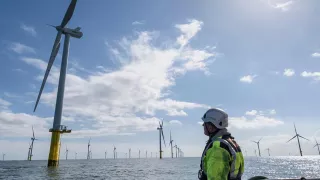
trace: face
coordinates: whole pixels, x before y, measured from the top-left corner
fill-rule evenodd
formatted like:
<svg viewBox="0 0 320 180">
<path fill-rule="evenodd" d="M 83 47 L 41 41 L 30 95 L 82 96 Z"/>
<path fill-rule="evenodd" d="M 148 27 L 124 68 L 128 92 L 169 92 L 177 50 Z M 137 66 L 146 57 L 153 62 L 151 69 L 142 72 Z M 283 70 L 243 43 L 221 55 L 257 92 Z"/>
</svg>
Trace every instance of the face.
<svg viewBox="0 0 320 180">
<path fill-rule="evenodd" d="M 209 123 L 203 123 L 204 130 L 204 134 L 207 136 L 208 136 L 212 133 L 216 131 L 216 128 L 212 125 Z"/>
</svg>

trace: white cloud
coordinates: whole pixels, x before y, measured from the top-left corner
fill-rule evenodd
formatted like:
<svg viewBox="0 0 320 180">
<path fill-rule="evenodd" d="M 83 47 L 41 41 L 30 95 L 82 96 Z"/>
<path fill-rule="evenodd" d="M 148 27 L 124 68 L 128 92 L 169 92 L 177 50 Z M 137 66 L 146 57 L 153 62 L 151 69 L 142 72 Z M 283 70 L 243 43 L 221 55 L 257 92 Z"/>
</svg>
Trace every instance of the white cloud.
<svg viewBox="0 0 320 180">
<path fill-rule="evenodd" d="M 135 21 L 131 23 L 133 24 L 131 25 L 141 25 L 145 24 L 145 21 Z"/>
<path fill-rule="evenodd" d="M 196 122 L 198 123 L 196 124 L 203 125 L 203 121 L 198 121 L 200 122 Z"/>
<path fill-rule="evenodd" d="M 190 42 L 188 41 L 192 38 L 200 31 L 203 24 L 203 23 L 204 22 L 193 19 L 190 19 L 192 20 L 188 20 L 189 24 L 176 24 L 178 25 L 174 26 L 180 30 L 182 34 L 177 38 L 177 43 L 183 47 L 184 46 Z"/>
<path fill-rule="evenodd" d="M 19 54 L 26 53 L 31 53 L 35 54 L 36 53 L 35 49 L 26 45 L 19 43 L 13 42 L 15 43 L 12 43 L 10 44 L 9 49 Z"/>
<path fill-rule="evenodd" d="M 171 124 L 173 124 L 182 125 L 181 121 L 177 120 L 172 120 L 168 122 Z"/>
<path fill-rule="evenodd" d="M 315 57 L 317 58 L 320 57 L 320 53 L 316 52 L 314 53 L 310 56 Z"/>
<path fill-rule="evenodd" d="M 276 110 L 275 109 L 271 109 L 269 112 L 270 115 L 275 115 L 276 114 Z"/>
<path fill-rule="evenodd" d="M 11 103 L 5 100 L 0 98 L 0 108 L 6 108 L 11 105 Z"/>
<path fill-rule="evenodd" d="M 260 115 L 258 115 L 249 119 L 249 118 L 243 116 L 241 117 L 230 117 L 229 120 L 230 123 L 229 126 L 232 127 L 239 129 L 256 129 L 266 127 L 273 127 L 284 124 L 282 123 L 284 122 L 273 118 L 272 118 Z"/>
<path fill-rule="evenodd" d="M 257 110 L 250 110 L 252 111 L 248 111 L 244 114 L 251 116 L 255 116 L 257 114 Z"/>
<path fill-rule="evenodd" d="M 304 77 L 308 78 L 312 78 L 316 81 L 319 81 L 320 79 L 320 72 L 309 72 L 305 71 L 301 73 L 301 76 Z"/>
<path fill-rule="evenodd" d="M 11 137 L 15 136 L 19 137 L 24 136 L 31 136 L 32 131 L 31 128 L 33 125 L 36 132 L 36 136 L 47 136 L 48 134 L 48 128 L 51 123 L 49 125 L 48 121 L 54 119 L 52 118 L 42 118 L 35 116 L 23 113 L 14 113 L 10 111 L 0 111 L 0 136 L 3 137 Z"/>
<path fill-rule="evenodd" d="M 22 29 L 26 32 L 30 34 L 35 37 L 37 34 L 37 32 L 36 32 L 34 27 L 23 24 L 21 24 L 20 27 Z"/>
<path fill-rule="evenodd" d="M 15 68 L 17 69 L 12 69 L 12 71 L 23 73 L 25 73 L 27 72 L 19 68 Z"/>
<path fill-rule="evenodd" d="M 290 77 L 294 75 L 295 73 L 296 72 L 292 69 L 285 69 L 283 73 L 284 76 Z"/>
<path fill-rule="evenodd" d="M 144 32 L 137 33 L 137 38 L 127 38 L 125 37 L 114 46 L 108 45 L 109 49 L 111 48 L 120 53 L 113 53 L 117 60 L 123 60 L 127 63 L 121 63 L 121 67 L 113 71 L 97 70 L 100 72 L 83 77 L 68 73 L 67 75 L 64 99 L 64 115 L 70 117 L 78 121 L 82 119 L 90 120 L 95 130 L 84 129 L 80 130 L 76 130 L 69 136 L 94 135 L 101 136 L 111 134 L 116 134 L 131 135 L 138 131 L 150 131 L 156 128 L 160 119 L 153 116 L 158 112 L 164 112 L 170 116 L 187 116 L 186 109 L 203 108 L 207 108 L 207 105 L 190 102 L 179 101 L 169 98 L 170 90 L 175 84 L 176 76 L 182 76 L 189 71 L 207 71 L 207 66 L 209 62 L 209 58 L 214 56 L 214 52 L 204 49 L 194 49 L 190 46 L 184 47 L 190 40 L 201 28 L 202 22 L 196 20 L 192 20 L 187 24 L 180 24 L 176 26 L 182 33 L 173 44 L 165 46 L 157 46 L 153 43 L 156 37 L 156 33 Z M 32 58 L 22 58 L 23 61 L 41 70 L 41 74 L 36 79 L 42 81 L 44 69 L 46 69 L 47 63 L 41 60 Z M 40 101 L 54 108 L 57 88 L 54 91 L 44 92 Z M 53 66 L 47 83 L 56 84 L 59 76 L 57 68 Z"/>
<path fill-rule="evenodd" d="M 7 92 L 4 92 L 4 95 L 10 98 L 21 98 L 21 96 L 11 93 Z"/>
<path fill-rule="evenodd" d="M 256 76 L 256 75 L 251 76 L 253 75 L 246 75 L 248 76 L 244 76 L 240 78 L 240 81 L 246 83 L 252 83 L 254 79 Z"/>
<path fill-rule="evenodd" d="M 274 5 L 270 3 L 270 0 L 268 0 L 269 5 L 274 8 L 277 9 L 279 9 L 284 12 L 289 10 L 292 5 L 293 5 L 294 1 L 292 0 L 282 3 L 277 3 Z"/>
</svg>

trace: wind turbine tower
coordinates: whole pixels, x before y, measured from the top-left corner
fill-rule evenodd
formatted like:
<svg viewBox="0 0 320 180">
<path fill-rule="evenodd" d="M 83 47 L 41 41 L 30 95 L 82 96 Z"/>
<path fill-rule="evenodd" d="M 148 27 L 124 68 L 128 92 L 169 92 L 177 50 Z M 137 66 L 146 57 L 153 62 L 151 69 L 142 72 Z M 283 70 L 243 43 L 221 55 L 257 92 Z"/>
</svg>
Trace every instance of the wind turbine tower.
<svg viewBox="0 0 320 180">
<path fill-rule="evenodd" d="M 90 151 L 91 153 L 90 149 L 91 143 L 90 145 L 91 137 L 88 142 L 87 149 L 87 158 L 89 161 L 90 157 Z"/>
<path fill-rule="evenodd" d="M 295 124 L 294 123 L 295 133 L 296 133 L 295 136 L 288 141 L 287 142 L 287 143 L 291 141 L 292 139 L 297 138 L 299 149 L 301 157 L 302 155 L 303 157 L 302 152 L 302 151 L 300 143 L 299 137 L 305 139 L 309 141 L 309 139 L 305 138 L 298 134 L 296 128 Z"/>
<path fill-rule="evenodd" d="M 171 152 L 171 156 L 173 159 L 173 142 L 171 134 L 171 130 L 170 132 L 170 140 Z"/>
<path fill-rule="evenodd" d="M 107 149 L 105 152 L 105 160 L 107 156 Z"/>
<path fill-rule="evenodd" d="M 268 151 L 268 155 L 270 156 L 270 148 L 265 149 Z"/>
<path fill-rule="evenodd" d="M 260 146 L 260 142 L 262 138 L 262 136 L 259 141 L 251 141 L 257 144 L 259 152 L 259 156 L 261 157 Z"/>
<path fill-rule="evenodd" d="M 66 145 L 66 152 L 65 150 L 66 157 L 66 161 L 68 158 L 68 151 L 69 151 Z"/>
<path fill-rule="evenodd" d="M 73 14 L 77 1 L 78 0 L 72 0 L 70 4 L 60 25 L 58 26 L 53 26 L 58 32 L 54 43 L 48 64 L 41 86 L 36 102 L 34 109 L 34 113 L 35 112 L 41 96 L 43 90 L 48 76 L 50 72 L 52 66 L 60 48 L 60 44 L 61 36 L 65 35 L 62 59 L 60 70 L 59 82 L 58 87 L 56 103 L 55 110 L 53 126 L 48 132 L 52 132 L 51 142 L 49 155 L 48 162 L 48 167 L 53 166 L 58 166 L 59 164 L 60 134 L 65 133 L 71 133 L 71 130 L 67 130 L 67 126 L 61 125 L 61 119 L 62 115 L 64 94 L 66 74 L 67 69 L 69 49 L 69 45 L 70 37 L 80 38 L 84 35 L 80 30 L 80 26 L 74 29 L 68 28 L 66 26 L 71 18 Z"/>
<path fill-rule="evenodd" d="M 315 147 L 317 146 L 318 152 L 320 156 L 320 147 L 319 149 L 320 144 L 317 142 L 316 137 L 315 139 L 316 143 L 314 147 Z"/>
<path fill-rule="evenodd" d="M 161 137 L 163 139 L 165 147 L 166 145 L 165 140 L 163 132 L 163 121 L 160 123 L 159 121 L 159 127 L 156 129 L 159 130 L 159 156 L 161 160 L 162 158 L 162 151 L 163 153 L 162 148 Z"/>
<path fill-rule="evenodd" d="M 140 148 L 139 150 L 139 160 L 140 158 Z"/>
<path fill-rule="evenodd" d="M 36 137 L 35 136 L 33 126 L 32 127 L 33 136 L 31 138 L 31 144 L 29 148 L 28 159 L 30 162 L 32 159 L 33 153 L 33 149 L 34 141 L 39 139 L 34 138 Z"/>
<path fill-rule="evenodd" d="M 131 148 L 129 148 L 129 158 L 131 158 Z"/>
<path fill-rule="evenodd" d="M 3 153 L 3 160 L 4 162 L 5 155 L 7 155 Z"/>
<path fill-rule="evenodd" d="M 178 148 L 176 144 L 175 144 L 174 148 L 176 149 L 176 159 L 177 157 L 177 150 Z"/>
<path fill-rule="evenodd" d="M 114 155 L 114 159 L 116 159 L 116 149 L 115 145 L 113 151 Z"/>
</svg>

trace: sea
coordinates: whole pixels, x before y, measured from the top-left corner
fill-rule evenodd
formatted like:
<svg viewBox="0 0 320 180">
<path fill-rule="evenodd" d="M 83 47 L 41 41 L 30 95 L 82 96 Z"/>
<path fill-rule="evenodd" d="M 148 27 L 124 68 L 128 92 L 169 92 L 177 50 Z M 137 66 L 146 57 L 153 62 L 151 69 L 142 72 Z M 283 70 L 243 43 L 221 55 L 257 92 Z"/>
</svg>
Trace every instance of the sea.
<svg viewBox="0 0 320 180">
<path fill-rule="evenodd" d="M 46 160 L 20 161 L 0 161 L 0 179 L 12 180 L 17 179 L 29 180 L 46 179 L 60 180 L 61 179 L 74 179 L 78 180 L 83 179 L 89 180 L 93 179 L 120 180 L 131 180 L 135 179 L 140 180 L 193 180 L 198 179 L 197 176 L 199 168 L 200 157 L 184 158 L 164 158 L 160 160 L 155 158 L 127 159 L 101 159 L 79 160 L 60 160 L 60 165 L 56 168 L 48 168 Z M 265 176 L 271 179 L 305 178 L 320 179 L 320 156 L 284 156 L 282 157 L 245 157 L 245 172 L 242 179 L 247 179 L 254 176 Z"/>
</svg>

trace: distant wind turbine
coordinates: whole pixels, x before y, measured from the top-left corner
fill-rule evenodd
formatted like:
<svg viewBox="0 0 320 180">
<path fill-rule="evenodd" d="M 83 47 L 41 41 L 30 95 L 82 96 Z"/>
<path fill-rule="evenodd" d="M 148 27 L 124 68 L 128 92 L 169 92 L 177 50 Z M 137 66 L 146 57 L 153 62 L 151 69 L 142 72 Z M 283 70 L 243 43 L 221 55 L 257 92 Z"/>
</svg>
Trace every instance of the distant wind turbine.
<svg viewBox="0 0 320 180">
<path fill-rule="evenodd" d="M 131 148 L 129 148 L 129 158 L 131 158 Z"/>
<path fill-rule="evenodd" d="M 170 140 L 171 152 L 171 156 L 173 159 L 173 142 L 171 134 L 171 130 L 170 132 Z"/>
<path fill-rule="evenodd" d="M 176 144 L 174 145 L 176 146 L 174 146 L 176 150 L 176 159 L 177 157 L 177 150 L 178 148 Z"/>
<path fill-rule="evenodd" d="M 3 153 L 3 160 L 4 162 L 5 155 L 7 155 Z"/>
<path fill-rule="evenodd" d="M 90 159 L 90 145 L 91 137 L 90 137 L 87 147 L 88 147 L 87 154 L 87 159 Z"/>
<path fill-rule="evenodd" d="M 255 151 L 255 156 L 257 156 L 257 153 L 255 148 L 254 153 Z"/>
<path fill-rule="evenodd" d="M 268 155 L 270 156 L 270 148 L 265 149 L 268 151 Z"/>
<path fill-rule="evenodd" d="M 107 149 L 105 152 L 105 160 L 107 156 Z"/>
<path fill-rule="evenodd" d="M 291 141 L 292 139 L 297 138 L 299 149 L 301 157 L 302 155 L 303 157 L 302 152 L 302 151 L 300 143 L 299 137 L 305 139 L 309 141 L 309 139 L 305 138 L 298 134 L 296 128 L 295 123 L 294 126 L 296 135 L 288 141 L 287 142 L 287 143 Z"/>
<path fill-rule="evenodd" d="M 34 138 L 36 137 L 35 136 L 33 127 L 32 125 L 32 130 L 33 134 L 31 138 L 31 144 L 29 148 L 28 159 L 30 162 L 32 159 L 33 153 L 33 149 L 34 141 L 39 139 Z"/>
<path fill-rule="evenodd" d="M 139 160 L 140 158 L 140 148 L 139 150 Z"/>
<path fill-rule="evenodd" d="M 66 157 L 66 161 L 68 158 L 68 151 L 69 151 L 66 145 L 66 152 L 65 150 Z"/>
<path fill-rule="evenodd" d="M 260 146 L 260 142 L 262 138 L 262 136 L 259 141 L 255 142 L 257 141 L 251 141 L 257 144 L 259 152 L 259 156 L 261 157 Z"/>
<path fill-rule="evenodd" d="M 320 151 L 319 147 L 320 145 L 317 141 L 315 137 L 315 139 L 316 143 L 314 147 L 315 147 L 317 146 L 318 152 L 320 156 Z"/>
<path fill-rule="evenodd" d="M 162 158 L 162 151 L 163 153 L 162 149 L 161 136 L 164 142 L 165 147 L 166 146 L 163 130 L 163 121 L 160 123 L 159 121 L 159 127 L 156 129 L 159 130 L 159 155 L 161 160 Z"/>
<path fill-rule="evenodd" d="M 75 161 L 77 158 L 77 152 L 75 152 Z"/>
<path fill-rule="evenodd" d="M 113 151 L 114 155 L 114 159 L 116 159 L 116 149 L 115 145 Z"/>
</svg>

